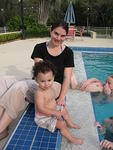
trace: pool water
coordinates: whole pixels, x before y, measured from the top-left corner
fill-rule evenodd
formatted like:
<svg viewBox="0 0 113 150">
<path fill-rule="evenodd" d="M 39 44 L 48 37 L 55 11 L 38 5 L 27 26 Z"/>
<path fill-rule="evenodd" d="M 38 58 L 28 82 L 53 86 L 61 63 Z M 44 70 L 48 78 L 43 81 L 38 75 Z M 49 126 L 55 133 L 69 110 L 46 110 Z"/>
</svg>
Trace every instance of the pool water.
<svg viewBox="0 0 113 150">
<path fill-rule="evenodd" d="M 87 78 L 91 78 L 94 77 L 102 81 L 102 82 L 106 82 L 105 81 L 108 75 L 113 74 L 113 54 L 101 53 L 82 53 L 83 59 L 85 66 L 87 77 Z"/>
<path fill-rule="evenodd" d="M 86 72 L 87 78 L 91 78 L 94 77 L 100 80 L 104 83 L 108 75 L 113 74 L 113 54 L 103 53 L 85 53 L 83 52 L 82 54 L 85 68 Z M 102 123 L 105 118 L 109 118 L 109 117 L 113 116 L 113 98 L 109 98 L 105 95 L 102 93 L 93 93 L 91 94 L 93 107 L 96 121 L 99 121 L 101 125 Z M 100 140 L 105 137 L 103 137 L 99 135 Z"/>
</svg>

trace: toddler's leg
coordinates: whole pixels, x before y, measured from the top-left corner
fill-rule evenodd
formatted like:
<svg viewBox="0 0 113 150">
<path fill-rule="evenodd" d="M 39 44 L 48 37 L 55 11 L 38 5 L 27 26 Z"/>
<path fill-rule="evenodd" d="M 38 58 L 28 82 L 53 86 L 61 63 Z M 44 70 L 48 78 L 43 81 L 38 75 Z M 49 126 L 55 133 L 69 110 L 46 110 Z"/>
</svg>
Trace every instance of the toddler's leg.
<svg viewBox="0 0 113 150">
<path fill-rule="evenodd" d="M 64 110 L 63 108 L 62 112 L 64 119 L 69 127 L 77 129 L 80 129 L 80 126 L 74 123 L 72 123 L 72 121 L 66 109 L 66 107 L 64 107 Z"/>
<path fill-rule="evenodd" d="M 56 127 L 56 128 L 60 129 L 61 134 L 65 137 L 72 143 L 78 145 L 79 145 L 83 144 L 83 139 L 75 137 L 72 137 L 68 130 L 67 129 L 67 128 L 63 121 L 59 120 L 57 120 Z"/>
</svg>

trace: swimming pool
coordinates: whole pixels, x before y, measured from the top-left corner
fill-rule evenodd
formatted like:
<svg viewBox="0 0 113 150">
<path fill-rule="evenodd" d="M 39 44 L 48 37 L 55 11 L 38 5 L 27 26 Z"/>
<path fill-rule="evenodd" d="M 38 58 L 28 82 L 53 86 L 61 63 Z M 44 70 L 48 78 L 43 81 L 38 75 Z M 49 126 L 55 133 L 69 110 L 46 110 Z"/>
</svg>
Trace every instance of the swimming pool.
<svg viewBox="0 0 113 150">
<path fill-rule="evenodd" d="M 91 78 L 94 77 L 100 80 L 104 83 L 108 75 L 113 74 L 113 48 L 108 49 L 104 49 L 104 47 L 102 52 L 102 48 L 76 48 L 74 49 L 73 47 L 73 50 L 81 51 L 84 63 L 85 70 L 86 72 L 87 78 Z M 94 93 L 95 94 L 91 94 L 92 101 L 94 113 L 95 115 L 95 119 L 101 123 L 102 124 L 103 119 L 108 118 L 112 116 L 113 116 L 113 99 L 108 99 L 104 94 Z M 99 136 L 100 140 L 103 138 Z M 100 52 L 102 53 L 97 53 Z M 94 53 L 93 51 L 94 49 Z M 109 52 L 111 53 L 108 53 Z"/>
</svg>

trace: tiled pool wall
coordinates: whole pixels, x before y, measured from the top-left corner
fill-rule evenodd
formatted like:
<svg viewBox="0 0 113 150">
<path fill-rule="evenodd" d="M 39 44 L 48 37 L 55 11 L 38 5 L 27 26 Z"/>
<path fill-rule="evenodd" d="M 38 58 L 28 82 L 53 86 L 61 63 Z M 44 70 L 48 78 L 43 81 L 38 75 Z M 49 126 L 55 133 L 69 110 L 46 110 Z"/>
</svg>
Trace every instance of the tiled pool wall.
<svg viewBox="0 0 113 150">
<path fill-rule="evenodd" d="M 84 51 L 93 52 L 91 51 L 96 52 L 113 52 L 113 48 L 99 47 L 69 47 L 74 51 Z"/>
</svg>

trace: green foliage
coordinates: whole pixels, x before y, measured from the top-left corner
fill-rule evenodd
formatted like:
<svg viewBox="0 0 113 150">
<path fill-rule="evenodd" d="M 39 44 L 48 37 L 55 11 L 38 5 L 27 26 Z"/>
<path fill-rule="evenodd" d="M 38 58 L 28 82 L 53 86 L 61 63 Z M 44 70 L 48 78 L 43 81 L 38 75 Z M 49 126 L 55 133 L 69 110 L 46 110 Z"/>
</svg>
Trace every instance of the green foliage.
<svg viewBox="0 0 113 150">
<path fill-rule="evenodd" d="M 21 21 L 21 17 L 19 16 L 15 16 L 9 20 L 7 24 L 7 27 L 9 31 L 20 31 L 21 29 L 21 23 L 22 25 Z M 35 26 L 37 26 L 35 19 L 34 19 L 31 17 L 24 16 L 24 26 L 25 30 L 31 28 Z"/>
<path fill-rule="evenodd" d="M 12 32 L 10 31 L 19 31 L 21 28 L 21 20 L 20 16 L 15 16 L 9 20 L 6 26 L 7 26 L 8 30 L 8 31 Z"/>
<path fill-rule="evenodd" d="M 25 32 L 25 38 L 36 37 L 45 37 L 49 36 L 49 30 L 45 25 L 41 25 L 37 24 L 38 25 L 31 28 L 28 28 Z"/>
<path fill-rule="evenodd" d="M 42 37 L 47 36 L 49 35 L 49 31 L 46 25 L 39 25 L 34 18 L 25 16 L 24 19 L 24 24 L 25 34 L 25 38 L 28 37 Z M 8 30 L 11 31 L 20 31 L 21 29 L 21 20 L 20 16 L 16 16 L 12 18 L 7 24 Z"/>
<path fill-rule="evenodd" d="M 33 26 L 37 26 L 37 22 L 41 24 L 44 24 L 42 23 L 49 25 L 53 22 L 57 21 L 58 20 L 63 20 L 68 6 L 71 0 L 31 0 L 23 0 L 24 16 L 24 23 L 26 31 L 28 28 L 30 29 L 35 27 Z M 107 27 L 107 26 L 112 27 L 113 25 L 113 0 L 72 0 L 73 6 L 74 6 L 76 22 L 75 26 L 87 26 L 87 16 L 89 23 L 88 21 L 89 26 L 93 26 L 102 27 L 100 26 Z M 9 30 L 12 31 L 16 31 L 21 29 L 21 20 L 19 16 L 17 16 L 17 14 L 20 15 L 20 4 L 19 0 L 0 0 L 0 26 L 6 26 L 7 21 L 8 22 Z M 11 18 L 13 18 L 12 20 L 11 22 Z M 10 24 L 9 22 L 10 19 Z M 89 11 L 88 9 L 89 7 Z"/>
<path fill-rule="evenodd" d="M 17 32 L 19 33 L 9 33 L 1 34 L 0 37 L 0 43 L 1 43 L 13 40 L 21 38 L 21 32 Z"/>
</svg>

